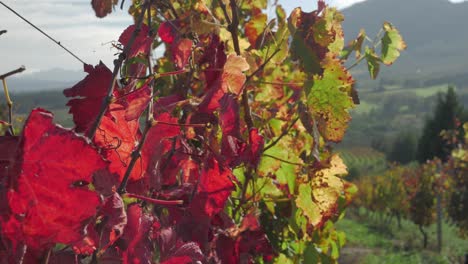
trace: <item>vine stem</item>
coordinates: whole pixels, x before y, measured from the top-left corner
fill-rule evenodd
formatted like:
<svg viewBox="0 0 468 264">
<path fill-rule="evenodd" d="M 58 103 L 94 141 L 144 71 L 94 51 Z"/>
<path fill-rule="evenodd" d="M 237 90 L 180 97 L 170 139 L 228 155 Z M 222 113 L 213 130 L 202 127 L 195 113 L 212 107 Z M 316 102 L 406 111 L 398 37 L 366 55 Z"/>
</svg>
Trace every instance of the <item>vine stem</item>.
<svg viewBox="0 0 468 264">
<path fill-rule="evenodd" d="M 127 186 L 130 175 L 137 161 L 141 156 L 141 151 L 146 140 L 148 133 L 150 129 L 153 125 L 152 122 L 147 121 L 141 138 L 138 144 L 136 149 L 132 152 L 130 162 L 124 175 L 124 177 L 121 183 L 118 188 L 118 193 L 121 195 L 125 193 L 126 193 L 126 186 Z"/>
<path fill-rule="evenodd" d="M 240 202 L 238 204 L 233 210 L 232 216 L 235 217 L 235 216 L 238 212 L 244 203 L 245 204 L 248 200 L 247 198 L 246 200 L 246 196 L 248 185 L 249 183 L 252 178 L 252 170 L 251 166 L 249 166 L 245 174 L 245 180 L 242 186 L 241 194 L 240 198 Z"/>
<path fill-rule="evenodd" d="M 50 258 L 52 252 L 52 248 L 49 248 L 46 253 L 41 264 L 49 264 Z"/>
<path fill-rule="evenodd" d="M 135 198 L 154 204 L 159 205 L 170 206 L 174 206 L 181 205 L 185 202 L 182 200 L 163 200 L 151 198 L 135 194 L 131 193 L 126 193 L 126 196 L 133 198 Z"/>
<path fill-rule="evenodd" d="M 360 64 L 360 62 L 364 59 L 365 59 L 366 56 L 365 55 L 361 55 L 354 63 L 347 68 L 348 71 Z"/>
<path fill-rule="evenodd" d="M 261 81 L 257 81 L 253 83 L 266 84 L 276 85 L 293 86 L 302 86 L 305 84 L 303 83 L 284 82 L 275 82 Z"/>
<path fill-rule="evenodd" d="M 154 84 L 156 76 L 151 80 L 149 87 L 150 87 L 150 101 L 148 106 L 147 123 L 152 123 L 154 119 L 153 109 L 154 103 Z M 148 72 L 150 76 L 154 76 L 153 65 L 152 54 L 152 50 L 150 47 L 147 58 L 148 68 Z M 147 22 L 148 26 L 152 29 L 148 32 L 150 38 L 154 36 L 154 32 L 151 26 L 151 8 L 147 8 L 147 18 L 148 20 Z M 154 1 L 155 0 L 151 0 L 150 5 L 152 5 Z"/>
<path fill-rule="evenodd" d="M 231 34 L 233 40 L 234 50 L 239 57 L 241 54 L 238 35 L 239 18 L 238 15 L 238 8 L 235 0 L 231 0 L 229 1 L 232 13 L 232 21 L 228 14 L 226 6 L 223 1 L 224 0 L 219 0 L 219 3 L 228 24 L 228 30 Z M 243 86 L 242 99 L 242 105 L 244 109 L 244 119 L 249 131 L 254 127 L 254 125 L 251 112 L 246 84 L 248 80 L 254 75 L 251 75 L 246 78 L 246 81 Z M 233 211 L 233 216 L 235 216 L 245 202 L 246 197 L 246 193 L 249 183 L 252 178 L 252 168 L 253 167 L 249 166 L 245 174 L 245 180 L 242 187 L 241 200 Z M 257 73 L 258 69 L 254 72 Z"/>
<path fill-rule="evenodd" d="M 282 131 L 281 135 L 277 138 L 271 143 L 263 149 L 264 152 L 277 144 L 284 136 L 288 134 L 290 130 L 295 124 L 299 119 L 299 117 L 298 117 L 293 120 L 293 121 L 288 127 L 288 128 L 283 131 Z"/>
<path fill-rule="evenodd" d="M 147 113 L 144 131 L 136 149 L 132 153 L 130 162 L 124 175 L 124 177 L 118 189 L 118 193 L 121 195 L 126 193 L 126 188 L 131 173 L 136 163 L 141 156 L 141 152 L 145 143 L 148 134 L 150 129 L 154 126 L 158 124 L 168 125 L 173 126 L 181 126 L 181 124 L 177 124 L 160 121 L 155 120 L 153 112 L 154 98 L 154 92 L 153 87 L 155 79 L 164 76 L 175 75 L 187 72 L 183 70 L 167 73 L 158 74 L 153 72 L 152 51 L 150 50 L 147 56 L 149 76 L 152 76 L 153 78 L 150 82 L 150 101 L 147 107 Z M 151 25 L 151 9 L 142 10 L 142 14 L 148 10 L 148 24 Z M 155 203 L 159 200 L 150 201 L 151 198 L 140 196 L 142 197 L 136 197 L 134 198 L 145 199 L 149 202 Z M 201 126 L 205 127 L 205 124 L 191 124 L 191 126 Z M 150 37 L 153 37 L 154 32 L 151 30 L 149 31 Z M 167 205 L 175 204 L 173 202 Z M 154 2 L 151 0 L 151 4 Z"/>
<path fill-rule="evenodd" d="M 368 37 L 366 35 L 366 40 L 367 40 L 373 44 L 373 50 L 375 50 L 381 43 L 382 42 L 378 40 L 380 37 L 383 31 L 383 29 L 381 28 L 375 37 L 374 40 L 372 40 Z M 360 62 L 366 58 L 366 56 L 365 55 L 361 55 L 354 63 L 347 68 L 347 72 L 348 71 L 360 64 Z"/>
<path fill-rule="evenodd" d="M 162 121 L 154 120 L 155 124 L 161 124 L 170 126 L 185 127 L 199 127 L 204 128 L 208 126 L 209 125 L 201 123 L 199 124 L 189 124 L 171 123 Z"/>
<path fill-rule="evenodd" d="M 146 10 L 149 7 L 147 0 L 143 6 L 143 9 L 137 20 L 135 29 L 132 34 L 130 39 L 126 45 L 123 50 L 119 55 L 118 59 L 114 61 L 114 67 L 112 75 L 112 79 L 109 85 L 107 94 L 102 103 L 100 111 L 95 121 L 91 127 L 88 131 L 86 136 L 90 139 L 93 139 L 97 130 L 106 111 L 109 105 L 112 101 L 114 89 L 117 81 L 117 77 L 120 69 L 123 63 L 131 49 L 136 38 L 141 29 L 141 27 Z"/>
<path fill-rule="evenodd" d="M 23 72 L 26 69 L 25 66 L 22 66 L 16 69 L 6 73 L 2 75 L 0 75 L 0 79 L 6 79 L 6 78 L 15 74 Z"/>
<path fill-rule="evenodd" d="M 153 78 L 150 82 L 149 86 L 150 90 L 150 101 L 147 107 L 147 113 L 144 131 L 136 149 L 131 154 L 132 158 L 126 171 L 123 179 L 118 189 L 118 193 L 122 195 L 122 194 L 126 192 L 126 187 L 128 183 L 129 177 L 135 165 L 137 160 L 141 157 L 141 151 L 144 145 L 149 131 L 151 127 L 155 125 L 153 112 L 154 96 L 153 86 L 155 78 Z M 151 48 L 147 55 L 148 69 L 149 75 L 153 77 L 152 51 Z M 148 11 L 147 18 L 148 16 L 148 25 L 151 26 L 151 9 L 147 8 L 146 10 L 143 10 L 139 18 L 141 19 L 140 24 L 141 25 L 145 12 Z M 151 29 L 149 32 L 149 36 L 152 37 L 154 33 Z M 151 0 L 150 5 L 154 2 Z"/>
<path fill-rule="evenodd" d="M 293 165 L 302 166 L 305 164 L 299 163 L 298 163 L 290 161 L 277 157 L 267 154 L 263 154 L 263 156 L 278 160 L 282 162 L 287 163 Z"/>
<path fill-rule="evenodd" d="M 19 68 L 4 74 L 0 76 L 3 85 L 5 97 L 8 108 L 8 123 L 9 131 L 11 135 L 14 135 L 13 123 L 13 117 L 12 119 L 13 113 L 13 102 L 10 97 L 8 88 L 6 80 L 6 78 L 15 74 L 23 72 L 26 68 L 23 66 L 19 67 Z"/>
<path fill-rule="evenodd" d="M 264 71 L 263 70 L 266 66 L 271 60 L 280 50 L 281 49 L 276 49 L 259 67 L 251 74 L 248 77 L 247 75 L 246 81 L 244 85 L 246 85 L 254 76 L 260 72 Z"/>
<path fill-rule="evenodd" d="M 225 17 L 226 21 L 228 24 L 228 30 L 231 34 L 233 40 L 234 50 L 239 57 L 241 54 L 238 35 L 239 18 L 238 15 L 238 8 L 235 0 L 230 0 L 230 5 L 232 13 L 232 21 L 228 14 L 226 6 L 222 0 L 218 0 L 219 3 Z M 244 119 L 246 123 L 249 130 L 253 128 L 254 125 L 249 104 L 247 89 L 244 87 L 242 94 L 242 103 L 244 110 Z"/>
</svg>

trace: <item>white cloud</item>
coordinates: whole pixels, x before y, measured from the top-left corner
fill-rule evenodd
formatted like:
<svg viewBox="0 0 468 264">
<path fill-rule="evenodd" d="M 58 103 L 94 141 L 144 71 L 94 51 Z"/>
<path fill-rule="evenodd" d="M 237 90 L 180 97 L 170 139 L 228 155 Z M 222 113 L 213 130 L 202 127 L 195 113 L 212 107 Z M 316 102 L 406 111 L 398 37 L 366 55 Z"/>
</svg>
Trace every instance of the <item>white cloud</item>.
<svg viewBox="0 0 468 264">
<path fill-rule="evenodd" d="M 114 14 L 103 19 L 96 18 L 90 5 L 90 1 L 84 0 L 77 1 L 55 0 L 8 0 L 3 2 L 25 17 L 73 52 L 87 63 L 96 64 L 102 59 L 106 64 L 111 65 L 115 51 L 110 49 L 110 44 L 102 45 L 118 38 L 120 33 L 133 21 L 126 11 L 116 10 Z M 1 21 L 0 30 L 8 30 L 7 34 L 0 35 L 0 73 L 6 72 L 21 65 L 25 65 L 27 69 L 44 70 L 52 68 L 82 69 L 82 65 L 62 49 L 5 8 L 0 4 L 0 13 Z"/>
<path fill-rule="evenodd" d="M 366 1 L 364 0 L 328 0 L 330 1 L 325 1 L 331 6 L 335 6 L 341 9 L 341 8 L 345 8 L 350 6 L 356 3 Z"/>
</svg>

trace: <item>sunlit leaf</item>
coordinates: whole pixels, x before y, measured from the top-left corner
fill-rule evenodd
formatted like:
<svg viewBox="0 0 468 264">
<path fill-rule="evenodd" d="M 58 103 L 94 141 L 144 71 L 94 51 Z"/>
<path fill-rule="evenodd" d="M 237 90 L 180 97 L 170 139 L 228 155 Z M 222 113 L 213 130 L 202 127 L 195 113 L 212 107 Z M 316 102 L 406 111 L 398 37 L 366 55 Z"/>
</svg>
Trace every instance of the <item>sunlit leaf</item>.
<svg viewBox="0 0 468 264">
<path fill-rule="evenodd" d="M 383 64 L 390 65 L 400 56 L 400 52 L 406 48 L 406 44 L 399 32 L 393 25 L 388 22 L 384 22 L 383 27 L 385 33 L 382 39 L 382 53 L 381 57 Z"/>
<path fill-rule="evenodd" d="M 368 69 L 371 79 L 376 79 L 378 74 L 380 70 L 380 64 L 381 60 L 380 57 L 378 57 L 372 49 L 368 48 L 366 48 L 365 52 L 365 56 L 367 63 Z"/>
<path fill-rule="evenodd" d="M 92 6 L 95 12 L 95 15 L 100 18 L 102 18 L 106 16 L 112 12 L 114 6 L 118 4 L 119 1 L 117 0 L 92 0 L 91 3 Z"/>
<path fill-rule="evenodd" d="M 348 110 L 355 106 L 351 97 L 352 85 L 354 81 L 349 73 L 343 66 L 339 60 L 331 58 L 327 58 L 324 63 L 326 66 L 322 77 L 317 75 L 314 78 L 314 82 L 307 97 L 309 108 L 318 122 L 318 128 L 322 136 L 327 140 L 337 142 L 341 141 L 346 130 L 351 117 Z"/>
<path fill-rule="evenodd" d="M 33 248 L 38 249 L 53 245 L 53 243 L 71 243 L 80 240 L 84 235 L 85 227 L 96 213 L 98 208 L 101 204 L 98 194 L 88 188 L 94 174 L 101 170 L 105 170 L 107 165 L 96 149 L 92 147 L 88 141 L 71 131 L 52 124 L 52 114 L 40 109 L 35 109 L 31 113 L 25 125 L 21 138 L 20 149 L 17 154 L 18 160 L 17 168 L 11 179 L 12 184 L 8 193 L 8 201 L 11 212 L 8 216 L 8 220 L 2 223 L 2 234 L 7 237 L 17 245 L 22 242 Z M 58 147 L 62 151 L 56 151 Z"/>
</svg>

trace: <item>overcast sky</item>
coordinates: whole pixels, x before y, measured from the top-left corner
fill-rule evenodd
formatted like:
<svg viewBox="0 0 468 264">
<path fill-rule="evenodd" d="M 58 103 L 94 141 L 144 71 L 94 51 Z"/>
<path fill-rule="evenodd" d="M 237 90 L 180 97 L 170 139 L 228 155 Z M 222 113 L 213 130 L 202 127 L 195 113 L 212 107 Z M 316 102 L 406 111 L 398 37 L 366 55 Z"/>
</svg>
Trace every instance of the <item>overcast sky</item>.
<svg viewBox="0 0 468 264">
<path fill-rule="evenodd" d="M 96 18 L 88 0 L 4 0 L 2 2 L 14 9 L 49 34 L 55 38 L 89 64 L 96 64 L 102 59 L 107 65 L 111 65 L 113 55 L 116 51 L 111 48 L 110 42 L 117 39 L 121 32 L 132 23 L 131 17 L 124 11 L 118 9 L 111 15 L 103 19 Z M 0 36 L 0 74 L 1 74 L 25 64 L 28 73 L 47 70 L 53 68 L 61 68 L 73 70 L 82 70 L 82 64 L 44 36 L 10 12 L 4 6 L 0 5 L 0 30 L 8 30 L 8 33 Z M 315 9 L 316 0 L 301 0 L 297 1 L 285 0 L 278 1 L 290 12 L 294 7 L 300 6 L 307 11 Z M 365 0 L 325 0 L 329 5 L 343 8 Z"/>
</svg>

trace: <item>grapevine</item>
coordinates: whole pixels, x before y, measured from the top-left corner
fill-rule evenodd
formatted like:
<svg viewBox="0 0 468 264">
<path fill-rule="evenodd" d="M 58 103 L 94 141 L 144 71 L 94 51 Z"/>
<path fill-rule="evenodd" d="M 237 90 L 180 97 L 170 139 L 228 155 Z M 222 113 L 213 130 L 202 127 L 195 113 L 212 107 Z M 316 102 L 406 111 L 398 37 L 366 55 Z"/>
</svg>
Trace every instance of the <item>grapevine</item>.
<svg viewBox="0 0 468 264">
<path fill-rule="evenodd" d="M 135 21 L 118 38 L 119 53 L 112 70 L 102 63 L 94 66 L 85 64 L 86 77 L 74 86 L 64 90 L 75 126 L 67 129 L 53 123 L 53 114 L 43 109 L 34 109 L 27 119 L 20 136 L 6 135 L 0 138 L 2 153 L 0 167 L 0 258 L 6 262 L 47 263 L 189 263 L 317 262 L 336 261 L 345 236 L 332 226 L 352 199 L 356 187 L 342 178 L 347 172 L 346 166 L 329 145 L 341 141 L 351 118 L 348 111 L 359 102 L 353 79 L 344 63 L 354 51 L 356 61 L 367 60 L 372 77 L 376 77 L 380 63 L 391 65 L 405 45 L 397 30 L 388 21 L 383 24 L 380 55 L 373 47 L 363 46 L 363 33 L 345 47 L 341 24 L 344 18 L 340 12 L 319 0 L 317 10 L 307 13 L 296 7 L 288 18 L 282 6 L 277 5 L 274 20 L 263 13 L 268 4 L 265 0 L 196 1 L 134 0 L 129 10 Z M 110 14 L 119 1 L 92 0 L 92 6 L 98 18 Z M 158 58 L 153 52 L 159 47 L 165 48 L 164 54 Z"/>
</svg>

